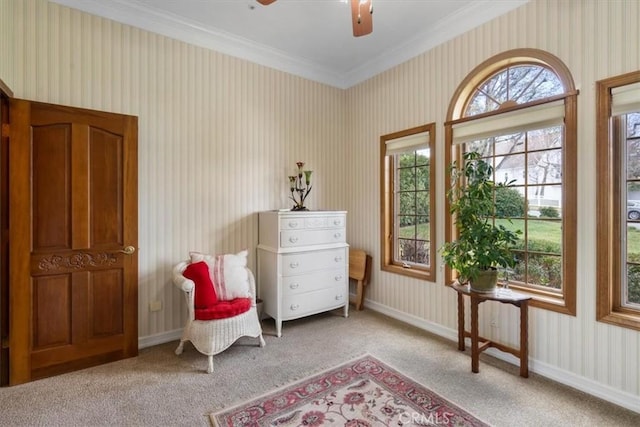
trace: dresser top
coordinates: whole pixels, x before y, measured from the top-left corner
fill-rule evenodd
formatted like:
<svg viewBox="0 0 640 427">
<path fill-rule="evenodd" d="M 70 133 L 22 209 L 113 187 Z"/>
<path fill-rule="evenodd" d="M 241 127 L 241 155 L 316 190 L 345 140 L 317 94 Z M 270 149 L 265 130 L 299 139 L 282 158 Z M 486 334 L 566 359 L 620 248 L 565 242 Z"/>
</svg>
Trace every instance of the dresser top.
<svg viewBox="0 0 640 427">
<path fill-rule="evenodd" d="M 294 211 L 287 209 L 281 210 L 275 210 L 260 212 L 262 213 L 284 215 L 294 215 L 298 216 L 303 215 L 316 215 L 337 214 L 346 214 L 348 211 L 328 210 L 320 210 L 298 211 Z"/>
</svg>

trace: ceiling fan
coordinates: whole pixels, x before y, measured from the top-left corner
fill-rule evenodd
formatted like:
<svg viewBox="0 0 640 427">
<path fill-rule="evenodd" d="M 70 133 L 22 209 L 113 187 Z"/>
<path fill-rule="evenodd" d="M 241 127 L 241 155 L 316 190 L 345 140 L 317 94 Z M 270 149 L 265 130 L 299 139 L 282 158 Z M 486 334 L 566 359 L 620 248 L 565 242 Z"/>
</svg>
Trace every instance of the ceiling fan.
<svg viewBox="0 0 640 427">
<path fill-rule="evenodd" d="M 372 0 L 350 0 L 351 5 L 352 19 L 353 33 L 354 37 L 363 36 L 372 33 L 372 15 L 373 13 Z M 277 0 L 256 0 L 261 4 L 266 6 L 276 1 Z"/>
</svg>

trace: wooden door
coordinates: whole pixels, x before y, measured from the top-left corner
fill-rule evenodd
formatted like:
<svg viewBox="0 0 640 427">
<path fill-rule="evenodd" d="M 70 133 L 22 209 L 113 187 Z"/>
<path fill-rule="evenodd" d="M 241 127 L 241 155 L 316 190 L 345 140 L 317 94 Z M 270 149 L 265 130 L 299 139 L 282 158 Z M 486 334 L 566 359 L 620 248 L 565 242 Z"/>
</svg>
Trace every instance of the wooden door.
<svg viewBox="0 0 640 427">
<path fill-rule="evenodd" d="M 137 117 L 10 99 L 9 183 L 9 280 L 9 380 L 11 385 L 137 355 Z"/>
</svg>

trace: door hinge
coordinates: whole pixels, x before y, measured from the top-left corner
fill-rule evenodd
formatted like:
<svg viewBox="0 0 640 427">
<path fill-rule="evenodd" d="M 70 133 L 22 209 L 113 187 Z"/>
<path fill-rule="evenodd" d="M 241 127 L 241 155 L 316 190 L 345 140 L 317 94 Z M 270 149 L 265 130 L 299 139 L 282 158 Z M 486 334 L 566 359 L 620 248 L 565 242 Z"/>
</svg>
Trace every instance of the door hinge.
<svg viewBox="0 0 640 427">
<path fill-rule="evenodd" d="M 9 337 L 3 337 L 1 341 L 1 347 L 2 349 L 6 349 L 9 348 Z"/>
<path fill-rule="evenodd" d="M 4 123 L 3 125 L 2 123 L 1 134 L 0 136 L 4 138 L 8 138 L 9 136 L 10 130 L 10 126 L 8 123 Z"/>
</svg>

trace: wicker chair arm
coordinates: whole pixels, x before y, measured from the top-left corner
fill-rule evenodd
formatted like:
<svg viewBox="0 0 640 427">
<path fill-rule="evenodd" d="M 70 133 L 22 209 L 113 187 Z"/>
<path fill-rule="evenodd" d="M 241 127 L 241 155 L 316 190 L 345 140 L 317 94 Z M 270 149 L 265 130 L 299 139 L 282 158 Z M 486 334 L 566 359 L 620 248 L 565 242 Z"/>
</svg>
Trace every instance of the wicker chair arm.
<svg viewBox="0 0 640 427">
<path fill-rule="evenodd" d="M 189 293 L 194 291 L 195 285 L 193 281 L 183 276 L 182 272 L 183 273 L 187 266 L 189 262 L 184 261 L 179 263 L 174 267 L 173 272 L 173 279 L 174 285 L 183 291 Z"/>
<path fill-rule="evenodd" d="M 249 283 L 249 290 L 252 301 L 252 306 L 255 306 L 257 297 L 256 292 L 256 286 L 255 277 L 252 271 L 248 268 L 247 268 Z"/>
</svg>

